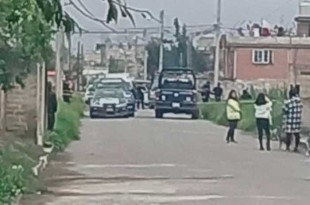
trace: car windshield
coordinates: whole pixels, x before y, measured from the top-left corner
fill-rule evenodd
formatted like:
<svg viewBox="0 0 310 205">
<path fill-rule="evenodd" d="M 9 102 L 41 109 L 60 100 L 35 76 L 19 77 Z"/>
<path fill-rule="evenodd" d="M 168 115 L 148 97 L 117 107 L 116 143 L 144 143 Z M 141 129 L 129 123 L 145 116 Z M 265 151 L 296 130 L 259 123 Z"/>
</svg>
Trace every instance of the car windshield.
<svg viewBox="0 0 310 205">
<path fill-rule="evenodd" d="M 130 90 L 129 86 L 123 83 L 111 83 L 101 82 L 99 83 L 98 83 L 96 87 L 98 88 L 96 89 L 103 89 L 110 88 L 115 89 L 113 88 L 118 89 L 122 89 L 126 91 L 129 91 Z"/>
<path fill-rule="evenodd" d="M 103 90 L 98 90 L 95 94 L 94 98 L 96 99 L 103 98 L 122 98 L 124 97 L 124 93 L 120 90 L 105 90 L 101 89 Z"/>
<path fill-rule="evenodd" d="M 190 72 L 186 72 L 164 71 L 161 76 L 161 80 L 160 84 L 161 88 L 168 89 L 194 89 L 195 87 L 195 80 L 194 75 Z"/>
</svg>

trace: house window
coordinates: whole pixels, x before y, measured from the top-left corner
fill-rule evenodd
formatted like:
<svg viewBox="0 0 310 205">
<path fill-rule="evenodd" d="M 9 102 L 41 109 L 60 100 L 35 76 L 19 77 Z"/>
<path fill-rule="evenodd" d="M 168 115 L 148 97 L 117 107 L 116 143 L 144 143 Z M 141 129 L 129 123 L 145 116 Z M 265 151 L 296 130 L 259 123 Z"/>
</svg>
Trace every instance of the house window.
<svg viewBox="0 0 310 205">
<path fill-rule="evenodd" d="M 272 62 L 272 51 L 270 50 L 253 50 L 252 59 L 253 64 L 271 64 Z"/>
</svg>

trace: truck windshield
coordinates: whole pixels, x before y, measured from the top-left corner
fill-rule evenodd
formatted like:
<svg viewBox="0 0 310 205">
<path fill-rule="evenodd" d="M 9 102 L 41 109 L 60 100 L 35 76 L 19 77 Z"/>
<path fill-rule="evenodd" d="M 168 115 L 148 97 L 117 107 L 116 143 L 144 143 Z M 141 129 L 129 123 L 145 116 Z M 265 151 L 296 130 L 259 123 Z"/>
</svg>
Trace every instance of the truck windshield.
<svg viewBox="0 0 310 205">
<path fill-rule="evenodd" d="M 152 78 L 151 88 L 149 89 L 153 90 L 157 89 L 159 86 L 159 75 L 154 75 L 153 80 Z"/>
<path fill-rule="evenodd" d="M 193 74 L 191 73 L 173 72 L 163 72 L 161 76 L 160 85 L 161 88 L 168 89 L 195 89 L 195 79 Z"/>
</svg>

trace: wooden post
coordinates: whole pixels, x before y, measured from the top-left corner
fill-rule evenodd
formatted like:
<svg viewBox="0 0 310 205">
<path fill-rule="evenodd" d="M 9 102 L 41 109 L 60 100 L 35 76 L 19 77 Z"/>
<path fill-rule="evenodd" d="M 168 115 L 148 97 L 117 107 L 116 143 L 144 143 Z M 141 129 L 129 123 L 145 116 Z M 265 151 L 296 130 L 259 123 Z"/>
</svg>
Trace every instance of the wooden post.
<svg viewBox="0 0 310 205">
<path fill-rule="evenodd" d="M 41 89 L 41 72 L 40 65 L 38 62 L 37 67 L 37 82 L 36 99 L 37 108 L 36 113 L 36 143 L 38 146 L 42 142 L 41 123 Z"/>
</svg>

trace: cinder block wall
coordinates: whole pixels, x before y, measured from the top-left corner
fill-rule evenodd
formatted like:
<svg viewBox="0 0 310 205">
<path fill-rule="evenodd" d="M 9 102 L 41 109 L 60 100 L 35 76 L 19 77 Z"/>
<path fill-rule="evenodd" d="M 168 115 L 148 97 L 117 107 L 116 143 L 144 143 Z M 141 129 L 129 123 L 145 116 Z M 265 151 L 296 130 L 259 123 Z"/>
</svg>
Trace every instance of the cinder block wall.
<svg viewBox="0 0 310 205">
<path fill-rule="evenodd" d="M 5 110 L 6 114 L 6 131 L 17 135 L 21 135 L 25 136 L 26 135 L 30 137 L 35 137 L 36 123 L 36 108 L 37 104 L 36 100 L 37 82 L 36 75 L 29 75 L 25 81 L 25 88 L 22 88 L 18 85 L 13 89 L 8 92 L 7 97 L 7 101 Z"/>
</svg>

